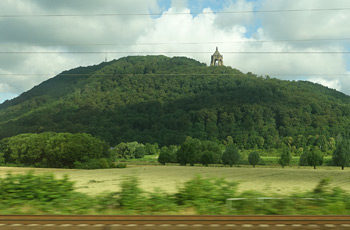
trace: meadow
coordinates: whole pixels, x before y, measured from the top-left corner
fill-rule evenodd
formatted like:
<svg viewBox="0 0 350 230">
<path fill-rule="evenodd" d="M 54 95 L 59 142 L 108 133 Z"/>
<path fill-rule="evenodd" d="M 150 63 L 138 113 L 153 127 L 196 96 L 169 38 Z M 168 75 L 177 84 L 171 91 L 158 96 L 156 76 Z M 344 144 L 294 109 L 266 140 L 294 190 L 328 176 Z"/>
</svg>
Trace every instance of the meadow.
<svg viewBox="0 0 350 230">
<path fill-rule="evenodd" d="M 315 170 L 311 167 L 299 167 L 295 166 L 282 168 L 278 167 L 257 166 L 257 169 L 250 166 L 234 167 L 206 167 L 200 166 L 188 167 L 173 165 L 162 166 L 160 165 L 138 165 L 134 164 L 124 169 L 76 170 L 78 169 L 43 169 L 39 168 L 33 169 L 29 168 L 7 167 L 0 167 L 0 177 L 5 177 L 7 173 L 17 174 L 32 171 L 36 174 L 51 173 L 60 179 L 65 175 L 69 176 L 70 180 L 75 181 L 76 191 L 85 193 L 91 195 L 96 195 L 105 192 L 112 192 L 119 191 L 121 182 L 125 176 L 134 176 L 140 179 L 140 187 L 146 191 L 152 192 L 157 187 L 169 193 L 173 193 L 187 181 L 199 175 L 205 178 L 224 178 L 229 181 L 235 181 L 239 183 L 238 188 L 240 192 L 251 190 L 268 194 L 276 194 L 287 195 L 295 192 L 312 191 L 322 178 L 331 178 L 331 185 L 340 187 L 350 193 L 350 169 L 345 168 L 342 172 L 339 167 L 329 167 L 325 166 L 319 167 Z"/>
</svg>

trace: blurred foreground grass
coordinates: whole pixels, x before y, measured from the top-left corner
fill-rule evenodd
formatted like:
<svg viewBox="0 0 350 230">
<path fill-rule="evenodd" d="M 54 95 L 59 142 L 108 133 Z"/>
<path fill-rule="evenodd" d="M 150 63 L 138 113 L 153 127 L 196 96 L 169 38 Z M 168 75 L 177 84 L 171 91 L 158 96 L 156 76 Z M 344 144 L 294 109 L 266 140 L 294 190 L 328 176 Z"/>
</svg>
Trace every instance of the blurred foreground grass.
<svg viewBox="0 0 350 230">
<path fill-rule="evenodd" d="M 66 173 L 71 180 L 75 182 L 75 190 L 82 193 L 95 196 L 103 192 L 110 192 L 119 191 L 124 176 L 134 176 L 139 178 L 140 188 L 151 193 L 156 186 L 168 193 L 176 193 L 180 185 L 200 174 L 204 178 L 224 178 L 228 181 L 239 182 L 238 192 L 242 192 L 252 190 L 272 194 L 287 195 L 294 192 L 302 192 L 312 190 L 322 178 L 331 178 L 332 184 L 350 192 L 350 185 L 349 181 L 350 175 L 350 170 L 346 167 L 344 171 L 337 167 L 319 167 L 315 170 L 311 167 L 286 167 L 283 169 L 280 167 L 257 166 L 255 169 L 251 166 L 227 167 L 206 167 L 200 166 L 188 167 L 173 165 L 162 166 L 158 165 L 132 165 L 128 164 L 127 168 L 117 169 L 83 170 L 69 169 L 42 169 L 36 168 L 34 174 L 39 175 L 45 173 L 52 173 L 58 178 L 62 178 Z M 24 174 L 33 169 L 29 168 L 0 167 L 0 177 L 4 178 L 8 172 L 15 174 Z"/>
<path fill-rule="evenodd" d="M 288 194 L 283 196 L 274 194 L 253 191 L 238 192 L 238 183 L 224 179 L 195 177 L 187 181 L 179 187 L 175 193 L 168 193 L 160 189 L 147 192 L 140 188 L 139 178 L 135 177 L 124 177 L 118 191 L 103 193 L 96 195 L 88 195 L 78 192 L 74 189 L 73 182 L 66 177 L 59 179 L 50 174 L 35 175 L 31 172 L 25 174 L 8 174 L 0 180 L 0 214 L 208 214 L 212 215 L 231 214 L 244 215 L 248 214 L 275 215 L 341 215 L 350 215 L 350 194 L 342 189 L 331 186 L 329 179 L 321 179 L 316 187 L 309 191 Z M 274 199 L 257 199 L 260 197 L 274 197 Z M 90 183 L 99 183 L 95 179 Z M 229 198 L 243 198 L 233 200 Z"/>
</svg>

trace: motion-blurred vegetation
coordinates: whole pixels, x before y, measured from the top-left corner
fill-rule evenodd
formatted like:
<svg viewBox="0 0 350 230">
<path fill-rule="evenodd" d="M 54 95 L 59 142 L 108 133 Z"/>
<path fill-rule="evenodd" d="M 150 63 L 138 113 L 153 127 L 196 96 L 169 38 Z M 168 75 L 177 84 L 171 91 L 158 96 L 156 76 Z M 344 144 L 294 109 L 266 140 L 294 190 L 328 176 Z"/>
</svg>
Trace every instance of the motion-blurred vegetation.
<svg viewBox="0 0 350 230">
<path fill-rule="evenodd" d="M 265 194 L 252 191 L 237 193 L 238 184 L 234 182 L 229 182 L 224 179 L 209 179 L 198 176 L 184 183 L 173 195 L 157 189 L 152 192 L 145 192 L 140 188 L 138 179 L 134 177 L 125 177 L 118 192 L 100 194 L 96 196 L 90 196 L 74 191 L 73 182 L 69 181 L 67 177 L 60 179 L 55 178 L 51 175 L 35 175 L 31 172 L 24 175 L 15 175 L 9 174 L 5 177 L 0 179 L 0 214 L 181 214 L 185 213 L 196 214 L 242 214 L 295 215 L 299 214 L 330 215 L 350 214 L 350 194 L 339 188 L 331 186 L 329 179 L 322 179 L 313 191 L 298 193 L 277 197 L 273 194 Z"/>
</svg>

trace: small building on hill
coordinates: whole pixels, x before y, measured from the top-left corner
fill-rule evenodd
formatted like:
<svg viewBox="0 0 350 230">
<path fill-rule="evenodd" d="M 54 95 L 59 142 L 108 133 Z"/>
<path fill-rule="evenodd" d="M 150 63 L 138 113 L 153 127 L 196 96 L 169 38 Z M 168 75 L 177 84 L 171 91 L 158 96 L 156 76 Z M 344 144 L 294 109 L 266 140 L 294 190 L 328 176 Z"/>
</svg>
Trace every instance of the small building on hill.
<svg viewBox="0 0 350 230">
<path fill-rule="evenodd" d="M 223 66 L 223 55 L 220 54 L 218 50 L 218 47 L 216 47 L 216 51 L 214 53 L 211 57 L 211 62 L 210 66 Z"/>
</svg>

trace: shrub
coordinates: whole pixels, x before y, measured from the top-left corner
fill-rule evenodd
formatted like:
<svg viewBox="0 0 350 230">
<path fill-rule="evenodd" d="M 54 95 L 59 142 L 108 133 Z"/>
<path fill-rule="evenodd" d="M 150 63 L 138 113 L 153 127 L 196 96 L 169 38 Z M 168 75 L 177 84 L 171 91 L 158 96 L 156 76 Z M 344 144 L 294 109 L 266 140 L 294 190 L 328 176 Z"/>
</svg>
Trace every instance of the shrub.
<svg viewBox="0 0 350 230">
<path fill-rule="evenodd" d="M 237 188 L 237 182 L 229 182 L 223 179 L 204 179 L 198 176 L 191 180 L 187 181 L 184 185 L 175 196 L 178 204 L 183 205 L 189 205 L 196 208 L 197 211 L 200 211 L 200 213 L 211 213 L 211 208 L 216 207 L 218 211 L 225 207 L 227 197 L 228 198 L 235 197 Z"/>
<path fill-rule="evenodd" d="M 119 201 L 121 208 L 129 210 L 142 210 L 145 199 L 143 190 L 139 188 L 139 180 L 135 177 L 126 177 L 121 184 L 121 190 L 119 194 Z"/>
<path fill-rule="evenodd" d="M 176 204 L 174 197 L 166 193 L 159 189 L 156 189 L 155 191 L 148 194 L 147 197 L 146 204 L 144 207 L 146 212 L 151 212 L 151 213 L 155 212 L 174 211 L 177 209 Z"/>
<path fill-rule="evenodd" d="M 74 183 L 68 180 L 68 177 L 66 176 L 62 179 L 57 179 L 51 174 L 38 175 L 34 175 L 32 171 L 28 173 L 23 175 L 19 174 L 17 175 L 8 174 L 5 178 L 0 178 L 0 200 L 5 201 L 13 201 L 36 200 L 42 202 L 48 202 L 53 201 L 57 199 L 67 198 L 73 193 L 74 187 L 73 188 Z"/>
</svg>

